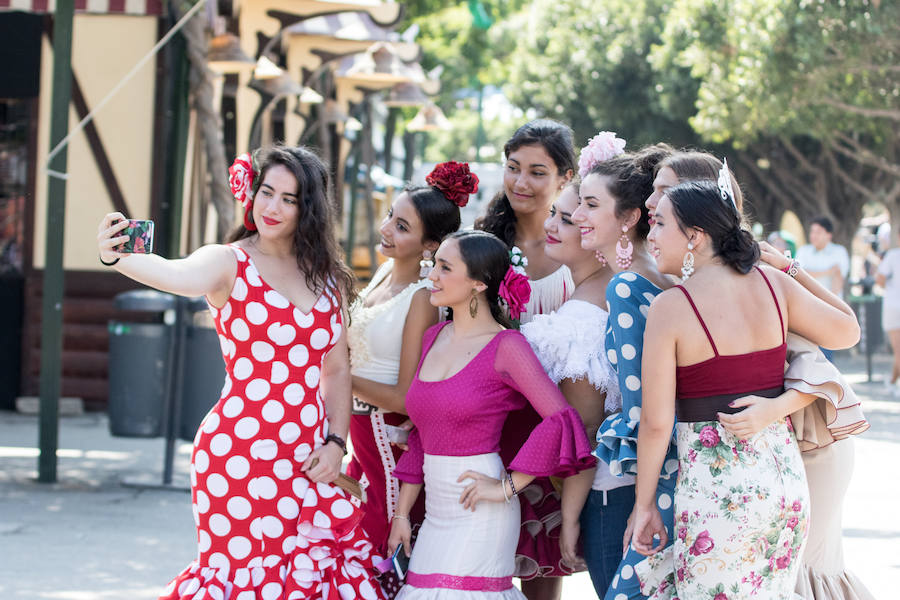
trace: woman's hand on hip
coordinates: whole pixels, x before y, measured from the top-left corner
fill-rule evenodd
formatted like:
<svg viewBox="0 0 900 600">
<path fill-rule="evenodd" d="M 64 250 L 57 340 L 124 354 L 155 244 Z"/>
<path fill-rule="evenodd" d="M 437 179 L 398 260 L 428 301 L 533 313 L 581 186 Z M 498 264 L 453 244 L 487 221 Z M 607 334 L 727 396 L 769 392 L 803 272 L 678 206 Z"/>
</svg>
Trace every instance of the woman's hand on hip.
<svg viewBox="0 0 900 600">
<path fill-rule="evenodd" d="M 773 405 L 773 399 L 751 395 L 734 400 L 729 405 L 733 407 L 740 407 L 744 409 L 733 414 L 718 413 L 719 421 L 726 430 L 738 439 L 749 439 L 764 429 L 778 418 L 777 415 L 773 415 L 770 410 Z"/>
<path fill-rule="evenodd" d="M 458 484 L 468 479 L 474 480 L 466 486 L 460 497 L 459 501 L 466 510 L 471 510 L 474 512 L 476 505 L 479 501 L 500 502 L 508 500 L 502 487 L 502 480 L 496 479 L 475 471 L 469 470 L 461 474 L 457 480 Z"/>
</svg>

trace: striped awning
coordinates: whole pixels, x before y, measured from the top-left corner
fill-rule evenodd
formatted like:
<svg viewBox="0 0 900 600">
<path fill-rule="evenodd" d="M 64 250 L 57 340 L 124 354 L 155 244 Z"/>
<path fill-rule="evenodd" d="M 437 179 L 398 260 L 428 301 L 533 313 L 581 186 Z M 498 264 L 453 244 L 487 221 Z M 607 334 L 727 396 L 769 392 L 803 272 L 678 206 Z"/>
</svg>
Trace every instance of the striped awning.
<svg viewBox="0 0 900 600">
<path fill-rule="evenodd" d="M 159 16 L 163 14 L 163 0 L 75 0 L 75 11 L 81 13 L 108 14 L 141 15 Z M 0 0 L 0 11 L 19 11 L 37 13 L 55 13 L 56 0 Z"/>
</svg>

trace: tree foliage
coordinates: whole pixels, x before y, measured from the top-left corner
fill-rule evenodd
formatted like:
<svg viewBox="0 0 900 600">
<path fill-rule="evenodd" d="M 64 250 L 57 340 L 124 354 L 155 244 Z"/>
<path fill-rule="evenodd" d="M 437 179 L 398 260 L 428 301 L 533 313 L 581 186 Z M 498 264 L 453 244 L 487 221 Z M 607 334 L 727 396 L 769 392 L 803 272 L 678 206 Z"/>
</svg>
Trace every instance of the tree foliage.
<svg viewBox="0 0 900 600">
<path fill-rule="evenodd" d="M 777 228 L 784 210 L 793 209 L 804 222 L 818 214 L 830 214 L 839 224 L 838 237 L 846 241 L 855 229 L 864 202 L 885 202 L 900 224 L 900 3 L 893 0 L 581 0 L 485 1 L 495 24 L 487 31 L 473 29 L 466 2 L 411 1 L 410 18 L 421 25 L 426 65 L 445 64 L 441 105 L 453 120 L 454 90 L 473 87 L 473 82 L 501 84 L 512 102 L 526 111 L 556 118 L 573 126 L 579 144 L 601 129 L 613 129 L 629 140 L 630 148 L 657 141 L 704 147 L 731 157 L 757 217 L 766 227 Z M 447 136 L 447 146 L 466 143 L 465 136 Z"/>
</svg>

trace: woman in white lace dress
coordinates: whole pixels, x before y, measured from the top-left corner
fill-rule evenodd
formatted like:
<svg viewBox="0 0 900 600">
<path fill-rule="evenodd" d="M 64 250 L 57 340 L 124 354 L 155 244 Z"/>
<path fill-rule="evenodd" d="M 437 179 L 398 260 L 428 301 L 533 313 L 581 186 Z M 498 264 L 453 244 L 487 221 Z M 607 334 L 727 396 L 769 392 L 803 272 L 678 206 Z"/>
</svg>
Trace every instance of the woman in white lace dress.
<svg viewBox="0 0 900 600">
<path fill-rule="evenodd" d="M 572 183 L 561 193 L 544 225 L 546 236 L 545 252 L 553 259 L 567 266 L 571 272 L 575 286 L 570 299 L 550 314 L 536 316 L 521 328 L 551 379 L 558 384 L 566 399 L 579 412 L 590 440 L 596 439 L 596 431 L 606 414 L 616 410 L 621 404 L 617 381 L 605 357 L 604 338 L 608 314 L 605 308 L 605 290 L 613 272 L 590 251 L 582 250 L 580 229 L 570 219 L 578 204 L 578 187 Z M 634 501 L 633 477 L 614 477 L 604 463 L 567 479 L 563 485 L 560 542 L 562 558 L 569 568 L 588 568 L 598 596 L 603 596 L 621 557 L 621 547 L 627 516 Z M 583 541 L 583 559 L 577 549 L 579 534 Z"/>
<path fill-rule="evenodd" d="M 430 258 L 444 236 L 457 230 L 460 224 L 459 206 L 468 199 L 468 194 L 444 189 L 441 173 L 456 173 L 462 178 L 469 174 L 467 165 L 458 163 L 441 163 L 426 179 L 428 186 L 410 185 L 397 196 L 381 225 L 380 253 L 390 259 L 378 269 L 373 278 L 351 307 L 348 341 L 350 347 L 354 401 L 350 430 L 353 452 L 348 474 L 358 479 L 367 491 L 363 525 L 376 547 L 384 554 L 391 519 L 394 515 L 399 492 L 399 481 L 391 475 L 401 451 L 390 442 L 388 430 L 406 421 L 405 396 L 419 359 L 424 331 L 439 320 L 438 310 L 430 303 L 429 285 L 419 262 Z M 411 517 L 419 523 L 424 515 L 424 506 L 419 506 Z"/>
</svg>

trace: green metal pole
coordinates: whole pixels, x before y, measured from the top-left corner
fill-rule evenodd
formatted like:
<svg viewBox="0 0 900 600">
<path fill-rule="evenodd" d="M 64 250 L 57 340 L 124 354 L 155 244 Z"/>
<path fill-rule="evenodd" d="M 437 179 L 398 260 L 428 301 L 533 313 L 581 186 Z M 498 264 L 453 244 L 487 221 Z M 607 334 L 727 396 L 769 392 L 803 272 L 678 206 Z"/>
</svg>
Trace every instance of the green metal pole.
<svg viewBox="0 0 900 600">
<path fill-rule="evenodd" d="M 180 258 L 180 249 L 185 169 L 187 157 L 187 145 L 189 133 L 189 85 L 190 66 L 188 58 L 185 38 L 180 33 L 172 39 L 171 55 L 175 61 L 174 86 L 171 110 L 172 120 L 171 138 L 169 142 L 170 156 L 169 172 L 171 177 L 168 183 L 168 190 L 170 201 L 170 209 L 168 226 L 170 233 L 168 248 L 164 249 L 167 257 L 173 259 Z"/>
<path fill-rule="evenodd" d="M 40 451 L 38 463 L 39 481 L 51 483 L 57 480 L 57 458 L 59 419 L 59 401 L 61 393 L 62 309 L 64 286 L 64 273 L 63 266 L 66 182 L 64 174 L 67 168 L 67 151 L 64 147 L 48 165 L 48 185 L 45 265 L 43 274 L 40 391 L 39 447 Z M 54 148 L 68 133 L 68 121 L 72 79 L 71 64 L 74 0 L 57 0 L 53 34 L 53 77 L 50 134 L 50 147 Z"/>
</svg>

